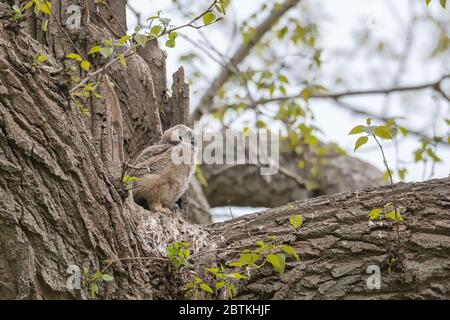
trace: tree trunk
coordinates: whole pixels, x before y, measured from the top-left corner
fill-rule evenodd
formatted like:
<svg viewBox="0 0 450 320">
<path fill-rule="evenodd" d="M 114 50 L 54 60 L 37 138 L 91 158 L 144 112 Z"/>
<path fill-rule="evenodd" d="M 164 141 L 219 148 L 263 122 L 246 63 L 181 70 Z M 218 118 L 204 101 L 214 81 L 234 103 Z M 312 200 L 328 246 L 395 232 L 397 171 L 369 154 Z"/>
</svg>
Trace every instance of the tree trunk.
<svg viewBox="0 0 450 320">
<path fill-rule="evenodd" d="M 10 1 L 0 3 L 0 299 L 60 299 L 87 298 L 86 290 L 74 290 L 67 286 L 68 268 L 76 266 L 91 273 L 103 270 L 115 279 L 100 287 L 99 298 L 170 299 L 183 297 L 181 280 L 169 267 L 164 255 L 166 246 L 175 241 L 189 241 L 198 258 L 193 260 L 194 270 L 203 271 L 209 252 L 214 252 L 214 258 L 234 259 L 236 252 L 225 249 L 248 245 L 274 234 L 280 241 L 296 248 L 301 257 L 301 262 L 288 261 L 286 273 L 280 278 L 267 268 L 262 268 L 240 287 L 238 298 L 401 298 L 449 298 L 449 273 L 450 227 L 448 223 L 450 200 L 450 179 L 396 186 L 396 195 L 406 221 L 400 226 L 401 248 L 399 253 L 392 249 L 396 238 L 395 228 L 389 223 L 368 226 L 367 211 L 385 205 L 391 194 L 387 187 L 307 200 L 221 224 L 200 226 L 187 223 L 183 209 L 168 215 L 147 211 L 135 204 L 122 185 L 123 161 L 133 157 L 142 149 L 158 140 L 163 129 L 187 120 L 188 97 L 182 69 L 175 74 L 171 97 L 166 96 L 165 55 L 153 41 L 129 59 L 127 70 L 117 64 L 107 71 L 111 82 L 102 82 L 101 91 L 104 99 L 92 99 L 89 104 L 90 117 L 83 116 L 70 100 L 68 79 L 63 70 L 61 59 L 74 50 L 73 41 L 83 53 L 105 38 L 121 36 L 125 25 L 124 0 L 109 0 L 109 5 L 117 14 L 114 18 L 103 6 L 98 13 L 92 2 L 78 1 L 55 1 L 53 9 L 62 29 L 51 19 L 47 34 L 40 31 L 40 21 L 30 17 L 19 25 L 11 21 Z M 377 292 L 365 288 L 365 267 L 370 264 L 379 264 L 383 271 L 382 286 Z M 67 7 L 74 4 L 81 8 L 82 18 L 79 29 L 69 28 Z M 305 217 L 304 227 L 294 231 L 288 221 L 292 213 L 300 213 Z M 397 258 L 390 274 L 386 274 L 384 264 L 387 258 Z M 50 58 L 42 65 L 36 63 L 36 55 L 45 55 Z M 205 212 L 204 198 L 193 202 Z M 80 70 L 80 77 L 87 76 Z"/>
</svg>

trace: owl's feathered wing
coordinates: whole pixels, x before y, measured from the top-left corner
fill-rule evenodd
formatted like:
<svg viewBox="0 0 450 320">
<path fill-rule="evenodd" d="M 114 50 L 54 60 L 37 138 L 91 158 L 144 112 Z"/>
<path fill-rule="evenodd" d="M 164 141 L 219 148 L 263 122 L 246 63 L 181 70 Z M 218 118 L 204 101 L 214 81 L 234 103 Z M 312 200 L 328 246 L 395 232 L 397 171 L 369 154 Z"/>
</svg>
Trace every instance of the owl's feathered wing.
<svg viewBox="0 0 450 320">
<path fill-rule="evenodd" d="M 168 144 L 159 144 L 150 146 L 143 151 L 136 159 L 132 164 L 132 172 L 130 172 L 132 176 L 136 175 L 137 176 L 142 175 L 148 173 L 157 173 L 163 170 L 167 165 L 171 158 L 172 145 Z"/>
</svg>

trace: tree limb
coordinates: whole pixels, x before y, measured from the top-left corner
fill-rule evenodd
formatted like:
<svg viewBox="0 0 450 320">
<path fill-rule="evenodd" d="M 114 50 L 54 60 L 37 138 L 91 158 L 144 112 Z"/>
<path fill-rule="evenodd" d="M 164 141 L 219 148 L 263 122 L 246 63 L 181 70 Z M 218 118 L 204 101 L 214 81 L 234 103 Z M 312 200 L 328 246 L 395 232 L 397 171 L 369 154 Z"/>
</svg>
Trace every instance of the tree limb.
<svg viewBox="0 0 450 320">
<path fill-rule="evenodd" d="M 450 78 L 450 74 L 448 74 L 443 76 L 439 79 L 435 81 L 421 84 L 408 86 L 394 87 L 382 89 L 375 89 L 359 90 L 347 91 L 331 93 L 316 93 L 312 92 L 309 97 L 313 99 L 332 99 L 336 100 L 344 97 L 365 95 L 369 95 L 388 94 L 396 92 L 403 92 L 423 90 L 428 89 L 432 89 L 438 92 L 442 95 L 448 100 L 449 99 L 443 91 L 441 87 L 442 82 Z M 302 97 L 302 93 L 299 94 L 280 96 L 279 97 L 265 98 L 257 100 L 253 103 L 248 103 L 247 106 L 249 108 L 254 108 L 259 105 L 267 104 L 273 102 L 277 102 L 296 99 Z"/>
</svg>

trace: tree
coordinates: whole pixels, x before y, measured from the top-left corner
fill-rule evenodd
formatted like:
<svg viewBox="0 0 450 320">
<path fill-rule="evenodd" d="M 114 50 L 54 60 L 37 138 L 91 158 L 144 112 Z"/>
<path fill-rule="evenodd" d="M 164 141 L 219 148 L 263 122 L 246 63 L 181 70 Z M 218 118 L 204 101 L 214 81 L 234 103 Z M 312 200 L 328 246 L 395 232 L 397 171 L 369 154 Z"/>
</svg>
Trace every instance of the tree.
<svg viewBox="0 0 450 320">
<path fill-rule="evenodd" d="M 33 1 L 14 7 L 12 1 L 0 2 L 0 212 L 0 298 L 138 298 L 171 299 L 185 296 L 183 285 L 192 280 L 192 273 L 204 276 L 211 257 L 218 261 L 234 261 L 242 253 L 239 248 L 256 246 L 256 241 L 273 242 L 288 255 L 286 262 L 277 262 L 267 257 L 271 264 L 251 271 L 251 277 L 238 283 L 236 295 L 241 298 L 320 298 L 365 297 L 369 294 L 381 298 L 449 298 L 448 267 L 449 231 L 446 223 L 450 182 L 448 178 L 420 183 L 374 188 L 348 194 L 318 197 L 216 225 L 200 226 L 186 221 L 186 210 L 179 210 L 170 215 L 163 215 L 140 208 L 125 189 L 123 182 L 126 161 L 160 138 L 162 130 L 175 124 L 188 122 L 189 95 L 182 68 L 173 75 L 172 95 L 167 94 L 164 54 L 155 40 L 135 34 L 132 39 L 125 35 L 125 0 L 104 2 L 65 1 L 60 7 L 50 2 Z M 386 197 L 395 196 L 405 224 L 392 220 L 370 224 L 367 215 L 370 210 L 386 205 Z M 191 267 L 174 272 L 173 259 L 164 255 L 167 247 L 180 241 L 188 241 L 191 246 Z M 365 285 L 367 265 L 377 264 L 382 270 L 382 290 L 372 293 Z M 83 290 L 74 290 L 66 285 L 79 267 L 84 277 Z M 177 27 L 164 26 L 154 35 L 175 42 Z M 208 205 L 197 187 L 186 202 L 204 208 Z M 190 29 L 210 11 L 211 7 L 183 26 Z M 301 262 L 295 262 L 295 251 L 301 256 Z M 300 213 L 303 217 L 303 227 L 298 221 Z"/>
</svg>

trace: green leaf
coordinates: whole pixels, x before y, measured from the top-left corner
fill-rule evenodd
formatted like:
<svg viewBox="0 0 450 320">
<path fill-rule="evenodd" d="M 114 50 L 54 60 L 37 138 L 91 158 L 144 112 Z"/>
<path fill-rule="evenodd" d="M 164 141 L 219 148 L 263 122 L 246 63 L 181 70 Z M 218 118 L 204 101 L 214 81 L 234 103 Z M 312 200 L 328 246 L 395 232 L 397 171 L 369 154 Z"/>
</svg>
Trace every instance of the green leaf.
<svg viewBox="0 0 450 320">
<path fill-rule="evenodd" d="M 201 289 L 209 293 L 213 294 L 214 292 L 211 287 L 207 284 L 205 283 L 201 283 L 199 286 Z"/>
<path fill-rule="evenodd" d="M 46 19 L 42 22 L 41 27 L 41 28 L 43 32 L 47 32 L 48 31 L 48 27 L 49 19 Z"/>
<path fill-rule="evenodd" d="M 368 138 L 367 136 L 363 136 L 363 137 L 358 138 L 356 142 L 355 143 L 354 151 L 355 151 L 368 142 Z"/>
<path fill-rule="evenodd" d="M 301 227 L 303 223 L 303 219 L 302 215 L 292 215 L 289 220 L 291 225 L 296 229 L 300 228 Z"/>
<path fill-rule="evenodd" d="M 91 298 L 95 298 L 97 296 L 99 289 L 99 288 L 97 283 L 91 283 L 90 288 L 91 294 Z"/>
<path fill-rule="evenodd" d="M 210 272 L 214 274 L 219 272 L 219 269 L 217 268 L 208 268 L 206 269 L 209 273 Z"/>
<path fill-rule="evenodd" d="M 25 9 L 25 11 L 32 7 L 32 6 L 34 3 L 34 1 L 33 0 L 29 0 L 31 1 L 27 2 L 23 8 L 24 11 Z"/>
<path fill-rule="evenodd" d="M 113 48 L 109 47 L 104 47 L 100 49 L 99 52 L 104 58 L 108 58 L 113 52 Z"/>
<path fill-rule="evenodd" d="M 140 45 L 143 47 L 145 47 L 148 40 L 147 36 L 146 36 L 142 34 L 136 34 L 134 37 L 135 41 Z"/>
<path fill-rule="evenodd" d="M 403 135 L 404 136 L 406 137 L 408 135 L 409 131 L 407 128 L 403 127 L 399 127 L 399 129 Z"/>
<path fill-rule="evenodd" d="M 418 162 L 423 160 L 423 155 L 424 151 L 422 150 L 418 150 L 414 152 L 415 162 Z"/>
<path fill-rule="evenodd" d="M 41 11 L 47 14 L 52 14 L 52 3 L 49 1 L 45 2 L 43 2 L 40 7 Z"/>
<path fill-rule="evenodd" d="M 90 65 L 91 65 L 89 61 L 85 60 L 83 60 L 80 64 L 81 68 L 86 71 L 89 71 L 90 67 Z"/>
<path fill-rule="evenodd" d="M 170 48 L 176 47 L 175 46 L 175 41 L 172 39 L 170 39 L 166 41 L 165 45 Z"/>
<path fill-rule="evenodd" d="M 161 18 L 159 19 L 162 24 L 167 27 L 169 26 L 171 19 L 169 18 Z"/>
<path fill-rule="evenodd" d="M 426 5 L 428 6 L 430 4 L 431 0 L 425 0 Z"/>
<path fill-rule="evenodd" d="M 126 68 L 127 66 L 126 60 L 123 54 L 120 54 L 118 55 L 120 63 Z"/>
<path fill-rule="evenodd" d="M 274 270 L 280 274 L 281 275 L 284 273 L 285 269 L 285 256 L 282 254 L 270 254 L 266 256 L 268 262 L 273 266 Z"/>
<path fill-rule="evenodd" d="M 446 2 L 448 1 L 444 0 L 440 0 L 441 7 L 442 6 L 445 10 L 446 6 Z"/>
<path fill-rule="evenodd" d="M 224 287 L 225 283 L 222 281 L 218 282 L 216 284 L 216 290 L 218 290 Z"/>
<path fill-rule="evenodd" d="M 195 285 L 191 282 L 189 282 L 185 284 L 184 288 L 188 290 L 193 288 L 194 286 Z"/>
<path fill-rule="evenodd" d="M 71 59 L 73 59 L 79 62 L 81 62 L 83 60 L 81 56 L 75 53 L 70 53 L 66 55 L 66 58 Z"/>
<path fill-rule="evenodd" d="M 204 25 L 208 25 L 212 23 L 216 20 L 216 16 L 213 12 L 209 12 L 203 15 L 203 21 Z"/>
<path fill-rule="evenodd" d="M 278 76 L 278 80 L 284 83 L 289 84 L 289 80 L 288 79 L 285 75 L 281 74 L 279 75 Z"/>
<path fill-rule="evenodd" d="M 404 220 L 401 214 L 397 212 L 397 213 L 393 210 L 394 211 L 389 211 L 386 215 L 386 217 L 393 220 L 400 221 L 400 222 L 404 221 Z"/>
<path fill-rule="evenodd" d="M 99 52 L 102 48 L 103 47 L 101 47 L 97 45 L 97 46 L 92 47 L 89 51 L 88 54 L 89 55 Z"/>
<path fill-rule="evenodd" d="M 378 208 L 371 210 L 368 214 L 368 215 L 371 220 L 375 220 L 378 219 L 383 210 L 379 208 Z"/>
<path fill-rule="evenodd" d="M 146 20 L 146 22 L 149 22 L 155 19 L 158 19 L 160 17 L 161 11 L 158 11 L 158 14 L 153 16 L 148 17 Z"/>
<path fill-rule="evenodd" d="M 405 168 L 400 169 L 398 170 L 398 174 L 401 180 L 405 180 L 406 175 L 407 173 L 407 169 Z"/>
<path fill-rule="evenodd" d="M 126 35 L 122 37 L 119 39 L 119 40 L 120 43 L 124 43 L 128 41 L 131 37 L 132 36 Z"/>
<path fill-rule="evenodd" d="M 234 297 L 237 292 L 237 291 L 234 285 L 230 283 L 228 285 L 227 283 L 226 290 L 229 296 L 229 299 L 232 299 Z"/>
<path fill-rule="evenodd" d="M 373 132 L 373 134 L 383 139 L 389 140 L 392 139 L 392 136 L 387 126 L 377 126 Z"/>
<path fill-rule="evenodd" d="M 102 280 L 108 282 L 112 281 L 114 279 L 111 275 L 105 274 L 102 275 Z"/>
<path fill-rule="evenodd" d="M 125 185 L 126 186 L 130 185 L 128 184 L 134 181 L 138 181 L 142 179 L 137 177 L 125 175 L 123 179 L 123 182 Z"/>
<path fill-rule="evenodd" d="M 178 33 L 174 31 L 172 31 L 171 33 L 170 31 L 169 38 L 169 39 L 173 40 L 176 39 L 177 35 L 178 37 Z"/>
<path fill-rule="evenodd" d="M 290 255 L 296 259 L 296 260 L 300 260 L 299 256 L 293 247 L 289 246 L 283 246 L 282 245 L 281 250 L 284 252 Z"/>
<path fill-rule="evenodd" d="M 41 5 L 37 5 L 39 4 L 37 2 L 36 5 L 34 7 L 33 12 L 35 15 L 36 16 L 40 13 L 41 9 Z M 36 2 L 36 0 L 32 1 L 35 2 Z"/>
<path fill-rule="evenodd" d="M 365 126 L 363 125 L 357 125 L 359 126 L 355 126 L 348 134 L 348 135 L 352 135 L 357 134 L 364 133 Z"/>
<path fill-rule="evenodd" d="M 256 123 L 257 128 L 262 129 L 262 128 L 266 128 L 266 123 L 264 121 L 260 120 L 259 119 Z"/>
<path fill-rule="evenodd" d="M 433 162 L 442 162 L 442 160 L 433 150 L 429 148 L 429 149 L 426 150 L 427 154 L 431 157 Z"/>
<path fill-rule="evenodd" d="M 13 5 L 12 8 L 17 14 L 21 14 L 21 11 L 18 5 Z"/>
<path fill-rule="evenodd" d="M 40 62 L 44 62 L 48 59 L 47 56 L 43 55 L 39 55 L 37 58 L 38 61 Z"/>
<path fill-rule="evenodd" d="M 371 118 L 367 118 L 366 121 L 366 123 L 369 127 L 372 123 L 372 119 Z"/>
<path fill-rule="evenodd" d="M 162 27 L 160 25 L 156 25 L 151 28 L 150 32 L 153 36 L 158 37 L 160 34 L 162 30 Z"/>
<path fill-rule="evenodd" d="M 250 277 L 241 274 L 239 273 L 232 273 L 231 276 L 236 279 L 247 279 Z"/>
<path fill-rule="evenodd" d="M 249 265 L 253 265 L 257 262 L 260 257 L 260 255 L 255 253 L 243 253 L 239 255 L 241 256 L 240 257 L 239 261 L 229 263 L 230 266 L 243 267 L 241 266 Z"/>
</svg>

